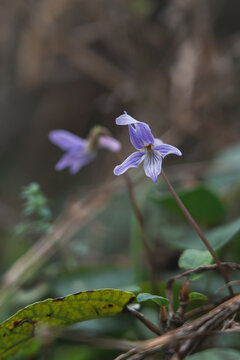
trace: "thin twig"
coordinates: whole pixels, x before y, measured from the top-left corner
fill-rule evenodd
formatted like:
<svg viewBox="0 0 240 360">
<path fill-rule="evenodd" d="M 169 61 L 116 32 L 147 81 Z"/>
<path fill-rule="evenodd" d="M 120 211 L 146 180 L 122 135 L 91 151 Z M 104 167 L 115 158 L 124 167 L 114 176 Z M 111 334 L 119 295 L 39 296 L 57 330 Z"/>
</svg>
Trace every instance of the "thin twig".
<svg viewBox="0 0 240 360">
<path fill-rule="evenodd" d="M 154 324 L 146 318 L 145 317 L 144 315 L 136 310 L 130 306 L 127 306 L 126 308 L 132 315 L 138 319 L 147 327 L 153 332 L 158 335 L 162 335 L 162 333 L 160 329 Z"/>
<path fill-rule="evenodd" d="M 204 305 L 196 308 L 185 313 L 184 318 L 184 322 L 191 319 L 195 316 L 205 313 L 213 309 L 219 304 L 223 301 L 221 301 L 213 303 Z"/>
<path fill-rule="evenodd" d="M 230 296 L 234 296 L 234 293 L 231 286 L 229 285 L 229 281 L 228 276 L 225 270 L 222 266 L 220 260 L 216 254 L 214 250 L 201 230 L 196 222 L 183 203 L 175 191 L 173 187 L 169 181 L 163 169 L 162 171 L 162 176 L 168 188 L 172 194 L 183 213 L 190 224 L 197 233 L 212 256 L 215 262 L 218 266 L 220 272 L 225 282 L 228 287 L 228 289 Z"/>
<path fill-rule="evenodd" d="M 169 307 L 169 312 L 172 317 L 173 311 L 173 303 L 172 292 L 172 288 L 174 281 L 180 279 L 180 278 L 188 276 L 194 273 L 199 273 L 204 272 L 217 270 L 219 265 L 215 264 L 210 264 L 212 265 L 203 265 L 196 268 L 187 270 L 181 273 L 176 275 L 169 279 L 166 285 L 166 295 L 170 302 Z M 236 263 L 226 262 L 222 262 L 221 265 L 225 268 L 231 270 L 236 270 L 240 271 L 240 265 Z"/>
<path fill-rule="evenodd" d="M 240 281 L 238 280 L 232 280 L 234 281 L 230 281 L 229 284 L 232 286 L 240 286 Z M 220 292 L 226 289 L 227 285 L 225 285 L 223 286 L 217 290 L 216 289 L 216 293 Z"/>
</svg>

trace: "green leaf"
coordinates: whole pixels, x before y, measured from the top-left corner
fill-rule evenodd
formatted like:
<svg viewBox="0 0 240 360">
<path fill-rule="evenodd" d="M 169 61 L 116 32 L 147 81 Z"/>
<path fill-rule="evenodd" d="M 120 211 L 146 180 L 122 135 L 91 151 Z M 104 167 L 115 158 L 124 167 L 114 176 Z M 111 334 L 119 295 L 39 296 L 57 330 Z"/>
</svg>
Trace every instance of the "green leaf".
<svg viewBox="0 0 240 360">
<path fill-rule="evenodd" d="M 120 313 L 128 303 L 135 299 L 135 295 L 131 293 L 120 290 L 106 289 L 100 290 L 93 290 L 81 292 L 63 297 L 52 299 L 47 299 L 43 301 L 35 303 L 24 308 L 11 317 L 0 325 L 0 358 L 3 359 L 8 356 L 13 354 L 20 349 L 30 344 L 39 325 L 44 324 L 48 326 L 68 326 L 78 322 L 99 318 L 114 316 Z"/>
<path fill-rule="evenodd" d="M 240 178 L 240 143 L 236 144 L 226 148 L 218 153 L 213 160 L 211 166 L 205 175 L 205 179 L 209 185 L 221 190 L 229 189 L 229 188 L 237 185 L 238 186 Z"/>
<path fill-rule="evenodd" d="M 209 242 L 214 249 L 215 250 L 219 250 L 224 246 L 230 242 L 233 241 L 239 241 L 240 239 L 240 219 L 238 219 L 232 222 L 216 228 L 215 229 L 208 232 L 207 237 L 209 241 Z M 204 246 L 202 243 L 201 247 L 204 248 Z"/>
<path fill-rule="evenodd" d="M 190 190 L 185 190 L 177 193 L 180 198 L 191 214 L 196 220 L 208 225 L 216 224 L 222 220 L 226 212 L 225 206 L 217 194 L 205 186 L 202 185 Z M 174 198 L 170 195 L 158 195 L 153 198 L 159 203 L 172 212 L 180 216 L 184 216 L 181 211 Z"/>
<path fill-rule="evenodd" d="M 223 246 L 227 244 L 231 241 L 240 241 L 240 217 L 232 222 L 215 228 L 212 230 L 205 232 L 205 235 L 212 247 L 216 250 L 220 250 Z M 195 248 L 193 249 L 205 250 L 205 246 L 202 242 L 197 235 L 189 237 L 180 237 L 181 233 L 179 228 L 178 235 L 177 234 L 177 230 L 167 242 L 177 248 L 182 249 Z"/>
<path fill-rule="evenodd" d="M 186 249 L 182 254 L 179 259 L 178 264 L 180 268 L 186 269 L 190 269 L 198 267 L 203 265 L 207 265 L 211 264 L 212 260 L 212 257 L 208 250 Z"/>
<path fill-rule="evenodd" d="M 211 350 L 206 350 L 192 355 L 187 357 L 186 360 L 232 360 L 239 360 L 240 358 L 240 351 L 239 351 L 232 349 L 209 349 Z"/>
<path fill-rule="evenodd" d="M 206 295 L 196 292 L 192 292 L 190 293 L 189 294 L 189 299 L 190 301 L 197 300 L 208 300 L 208 297 Z"/>
<path fill-rule="evenodd" d="M 150 300 L 151 300 L 159 305 L 163 306 L 167 306 L 169 304 L 169 300 L 168 299 L 161 296 L 151 294 L 147 293 L 139 293 L 136 299 L 139 302 L 144 302 Z"/>
</svg>

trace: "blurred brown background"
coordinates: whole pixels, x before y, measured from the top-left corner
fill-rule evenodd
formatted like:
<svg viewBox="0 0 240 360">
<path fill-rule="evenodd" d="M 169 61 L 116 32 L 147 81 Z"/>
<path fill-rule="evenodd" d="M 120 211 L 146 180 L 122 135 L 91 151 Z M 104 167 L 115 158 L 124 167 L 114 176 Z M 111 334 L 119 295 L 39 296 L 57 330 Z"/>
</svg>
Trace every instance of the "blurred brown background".
<svg viewBox="0 0 240 360">
<path fill-rule="evenodd" d="M 139 120 L 148 122 L 156 135 L 164 134 L 164 140 L 180 147 L 184 154 L 184 161 L 196 161 L 210 158 L 216 151 L 239 140 L 240 38 L 240 2 L 236 0 L 40 0 L 1 0 L 0 7 L 0 103 L 1 138 L 0 145 L 1 168 L 0 210 L 2 226 L 9 226 L 15 222 L 20 205 L 19 190 L 31 181 L 39 182 L 44 192 L 53 200 L 64 193 L 71 194 L 75 188 L 93 186 L 112 176 L 112 168 L 118 163 L 111 153 L 101 152 L 96 162 L 85 168 L 77 176 L 71 177 L 67 171 L 56 173 L 53 167 L 62 153 L 48 141 L 47 134 L 52 129 L 63 128 L 85 137 L 93 124 L 100 124 L 109 127 L 114 135 L 125 143 L 123 157 L 129 154 L 130 146 L 126 129 L 115 126 L 114 119 L 125 110 Z"/>
</svg>

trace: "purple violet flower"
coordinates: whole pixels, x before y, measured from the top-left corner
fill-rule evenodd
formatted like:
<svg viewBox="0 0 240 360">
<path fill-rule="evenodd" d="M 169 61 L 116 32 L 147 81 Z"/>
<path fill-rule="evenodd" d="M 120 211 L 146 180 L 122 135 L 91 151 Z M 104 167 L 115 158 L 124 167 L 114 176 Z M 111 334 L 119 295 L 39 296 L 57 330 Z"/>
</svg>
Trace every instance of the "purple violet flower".
<svg viewBox="0 0 240 360">
<path fill-rule="evenodd" d="M 182 155 L 181 151 L 175 147 L 164 143 L 159 139 L 155 139 L 152 134 L 150 128 L 146 123 L 138 121 L 133 118 L 125 112 L 120 116 L 116 120 L 116 125 L 128 125 L 131 143 L 138 151 L 130 155 L 122 164 L 115 167 L 114 170 L 114 174 L 118 176 L 126 172 L 129 168 L 134 167 L 138 167 L 144 161 L 144 169 L 146 176 L 150 177 L 156 183 L 158 177 L 161 172 L 162 163 L 162 159 L 166 156 L 170 154 L 174 154 L 180 156 Z"/>
<path fill-rule="evenodd" d="M 110 136 L 108 130 L 102 127 L 94 127 L 90 133 L 89 137 L 85 140 L 65 130 L 54 130 L 49 132 L 49 140 L 66 152 L 57 163 L 54 168 L 59 171 L 65 168 L 69 167 L 69 172 L 73 174 L 77 173 L 82 167 L 90 163 L 95 158 L 98 148 L 105 148 L 113 152 L 117 152 L 121 149 L 121 145 L 119 141 Z"/>
</svg>

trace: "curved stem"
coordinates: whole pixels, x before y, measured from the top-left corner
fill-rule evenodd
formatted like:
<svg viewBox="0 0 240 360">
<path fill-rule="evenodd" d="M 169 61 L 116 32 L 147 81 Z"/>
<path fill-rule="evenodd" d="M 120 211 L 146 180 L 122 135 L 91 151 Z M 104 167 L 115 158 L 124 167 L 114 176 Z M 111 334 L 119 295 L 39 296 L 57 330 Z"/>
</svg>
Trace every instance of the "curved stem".
<svg viewBox="0 0 240 360">
<path fill-rule="evenodd" d="M 212 247 L 201 230 L 196 222 L 183 203 L 175 191 L 173 187 L 169 181 L 163 169 L 161 173 L 161 174 L 168 188 L 172 194 L 183 213 L 190 224 L 199 236 L 206 247 L 210 253 L 218 267 L 221 274 L 225 282 L 228 287 L 228 290 L 231 296 L 235 295 L 234 294 L 231 286 L 228 284 L 229 282 L 228 276 L 217 255 Z"/>
</svg>

